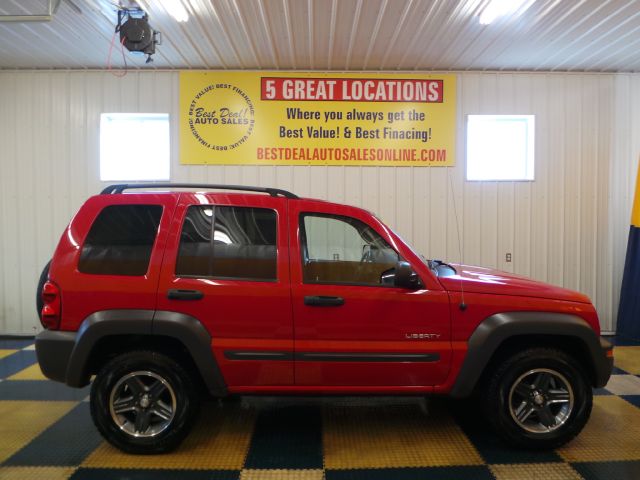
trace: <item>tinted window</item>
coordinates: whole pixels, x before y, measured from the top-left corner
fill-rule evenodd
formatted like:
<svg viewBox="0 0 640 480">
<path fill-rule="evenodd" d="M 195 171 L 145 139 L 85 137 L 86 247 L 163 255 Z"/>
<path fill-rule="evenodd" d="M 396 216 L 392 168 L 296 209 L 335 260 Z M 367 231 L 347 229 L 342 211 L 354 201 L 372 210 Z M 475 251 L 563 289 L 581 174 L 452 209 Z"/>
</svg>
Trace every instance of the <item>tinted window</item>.
<svg viewBox="0 0 640 480">
<path fill-rule="evenodd" d="M 251 280 L 276 280 L 277 276 L 276 228 L 277 222 L 276 212 L 269 209 L 241 207 L 231 207 L 193 206 L 188 209 L 183 226 L 176 268 L 176 275 L 204 277 L 216 277 Z"/>
<path fill-rule="evenodd" d="M 80 272 L 92 274 L 128 275 L 144 275 L 147 271 L 162 212 L 162 207 L 157 205 L 115 205 L 104 208 L 93 223 L 83 246 L 78 266 Z"/>
<path fill-rule="evenodd" d="M 389 270 L 393 269 L 399 259 L 398 255 L 379 234 L 366 224 L 356 219 L 349 217 L 319 214 L 302 214 L 301 219 L 303 266 L 303 278 L 305 283 L 356 284 L 361 285 L 380 285 L 387 284 Z"/>
<path fill-rule="evenodd" d="M 209 206 L 193 206 L 188 208 L 183 225 L 176 267 L 176 274 L 190 276 L 210 276 L 212 269 L 212 252 L 211 235 L 213 208 Z"/>
</svg>

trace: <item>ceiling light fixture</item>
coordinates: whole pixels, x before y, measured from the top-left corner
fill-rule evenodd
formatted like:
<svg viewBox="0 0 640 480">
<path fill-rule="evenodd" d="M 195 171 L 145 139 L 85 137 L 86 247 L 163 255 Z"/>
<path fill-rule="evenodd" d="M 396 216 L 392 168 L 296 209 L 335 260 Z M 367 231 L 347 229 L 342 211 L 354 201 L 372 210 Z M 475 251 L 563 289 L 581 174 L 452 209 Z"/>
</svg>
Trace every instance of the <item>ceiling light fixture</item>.
<svg viewBox="0 0 640 480">
<path fill-rule="evenodd" d="M 499 17 L 507 15 L 517 11 L 526 3 L 530 3 L 521 13 L 532 4 L 534 0 L 489 0 L 479 17 L 479 23 L 482 25 L 488 25 Z"/>
<path fill-rule="evenodd" d="M 187 11 L 180 0 L 162 0 L 162 4 L 170 15 L 178 22 L 185 22 L 189 20 L 189 16 Z"/>
</svg>

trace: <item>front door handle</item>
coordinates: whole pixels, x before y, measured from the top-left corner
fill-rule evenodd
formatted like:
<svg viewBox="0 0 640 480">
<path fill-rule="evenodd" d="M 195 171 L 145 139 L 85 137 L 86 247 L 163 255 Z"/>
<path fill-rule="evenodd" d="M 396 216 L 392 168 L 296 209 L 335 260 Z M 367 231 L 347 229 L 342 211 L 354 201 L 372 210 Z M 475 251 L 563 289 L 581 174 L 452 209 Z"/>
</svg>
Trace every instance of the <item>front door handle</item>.
<svg viewBox="0 0 640 480">
<path fill-rule="evenodd" d="M 308 306 L 341 306 L 344 304 L 344 300 L 342 297 L 330 296 L 304 296 L 304 304 Z"/>
<path fill-rule="evenodd" d="M 167 293 L 167 298 L 174 300 L 198 300 L 203 299 L 204 295 L 201 291 L 195 290 L 170 289 Z"/>
</svg>

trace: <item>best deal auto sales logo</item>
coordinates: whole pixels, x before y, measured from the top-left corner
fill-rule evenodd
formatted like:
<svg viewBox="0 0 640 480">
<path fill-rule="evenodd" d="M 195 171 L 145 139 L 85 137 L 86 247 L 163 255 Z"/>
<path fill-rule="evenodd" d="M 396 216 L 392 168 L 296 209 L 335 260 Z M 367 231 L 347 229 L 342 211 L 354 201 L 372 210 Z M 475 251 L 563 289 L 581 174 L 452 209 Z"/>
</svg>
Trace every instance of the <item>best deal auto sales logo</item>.
<svg viewBox="0 0 640 480">
<path fill-rule="evenodd" d="M 233 85 L 225 83 L 209 85 L 197 93 L 190 104 L 188 115 L 189 126 L 192 133 L 199 143 L 205 147 L 213 150 L 222 151 L 231 150 L 245 143 L 253 131 L 254 127 L 254 107 L 249 97 L 240 89 Z"/>
</svg>

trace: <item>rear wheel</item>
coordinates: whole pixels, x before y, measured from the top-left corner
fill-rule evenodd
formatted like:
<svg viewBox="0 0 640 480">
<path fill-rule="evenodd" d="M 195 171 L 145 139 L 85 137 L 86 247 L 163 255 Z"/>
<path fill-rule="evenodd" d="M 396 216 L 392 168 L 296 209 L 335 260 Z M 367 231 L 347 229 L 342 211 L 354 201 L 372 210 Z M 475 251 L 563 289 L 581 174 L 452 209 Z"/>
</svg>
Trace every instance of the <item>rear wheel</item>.
<svg viewBox="0 0 640 480">
<path fill-rule="evenodd" d="M 91 394 L 91 412 L 95 425 L 106 440 L 121 450 L 132 453 L 150 454 L 167 452 L 177 447 L 190 430 L 198 410 L 199 398 L 192 378 L 177 362 L 162 354 L 151 351 L 137 351 L 120 355 L 108 362 L 97 375 L 92 385 Z"/>
<path fill-rule="evenodd" d="M 542 449 L 551 449 L 562 445 L 574 438 L 582 429 L 588 420 L 592 407 L 592 390 L 585 373 L 574 359 L 562 351 L 554 349 L 534 348 L 519 353 L 509 358 L 499 366 L 489 379 L 484 396 L 484 409 L 486 417 L 495 430 L 511 445 L 527 448 Z"/>
</svg>

